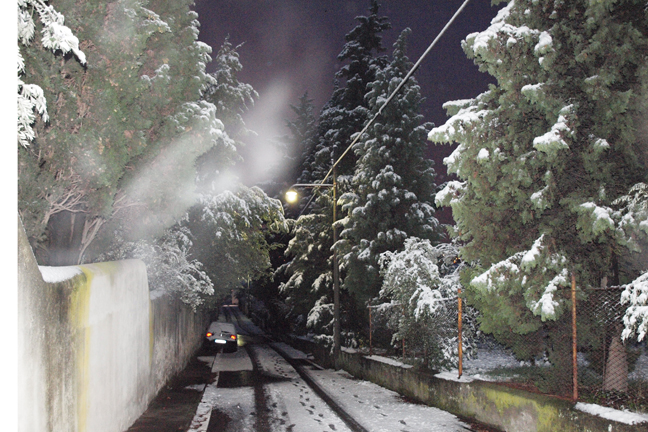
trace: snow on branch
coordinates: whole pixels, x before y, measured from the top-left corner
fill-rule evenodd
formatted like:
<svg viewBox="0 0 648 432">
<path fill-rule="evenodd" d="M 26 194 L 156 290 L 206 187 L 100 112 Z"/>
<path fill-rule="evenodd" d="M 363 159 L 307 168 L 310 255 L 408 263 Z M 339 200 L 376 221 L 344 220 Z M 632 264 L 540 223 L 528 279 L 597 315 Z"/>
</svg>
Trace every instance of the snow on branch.
<svg viewBox="0 0 648 432">
<path fill-rule="evenodd" d="M 567 260 L 562 254 L 551 251 L 549 240 L 543 233 L 533 244 L 529 250 L 516 253 L 506 259 L 494 264 L 486 271 L 471 280 L 471 285 L 479 290 L 489 293 L 511 292 L 511 290 L 520 290 L 526 301 L 526 307 L 544 321 L 548 319 L 554 320 L 558 318 L 565 306 L 565 302 L 557 293 L 558 289 L 569 286 L 569 272 L 567 268 Z"/>
<path fill-rule="evenodd" d="M 55 52 L 60 51 L 64 54 L 72 51 L 81 64 L 86 64 L 86 56 L 79 48 L 79 40 L 64 23 L 64 16 L 58 12 L 51 6 L 46 5 L 43 0 L 18 0 L 18 25 L 17 32 L 18 44 L 29 45 L 34 36 L 36 27 L 33 17 L 33 11 L 36 11 L 43 26 L 41 39 L 43 46 Z M 40 114 L 44 121 L 48 121 L 46 101 L 41 87 L 34 84 L 25 84 L 20 77 L 24 72 L 24 62 L 19 48 L 18 53 L 17 72 L 18 76 L 17 83 L 17 94 L 18 110 L 17 115 L 18 137 L 18 143 L 25 147 L 29 146 L 35 136 L 32 126 L 36 117 L 35 113 Z"/>
<path fill-rule="evenodd" d="M 632 282 L 626 285 L 620 300 L 621 304 L 629 304 L 623 319 L 625 328 L 622 333 L 622 339 L 626 340 L 636 335 L 639 342 L 643 340 L 648 332 L 648 270 Z"/>
<path fill-rule="evenodd" d="M 541 136 L 534 138 L 533 143 L 533 147 L 542 152 L 555 156 L 558 151 L 560 150 L 569 148 L 566 138 L 573 136 L 575 132 L 570 126 L 572 117 L 576 117 L 575 107 L 572 105 L 568 105 L 561 109 L 557 121 L 548 132 Z"/>
</svg>

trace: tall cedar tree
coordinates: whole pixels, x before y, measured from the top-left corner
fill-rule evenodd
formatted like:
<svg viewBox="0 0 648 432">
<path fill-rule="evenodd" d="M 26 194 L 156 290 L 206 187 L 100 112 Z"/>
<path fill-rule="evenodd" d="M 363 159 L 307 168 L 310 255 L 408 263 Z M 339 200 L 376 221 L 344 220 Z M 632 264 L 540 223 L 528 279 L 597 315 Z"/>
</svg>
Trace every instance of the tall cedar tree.
<svg viewBox="0 0 648 432">
<path fill-rule="evenodd" d="M 198 159 L 198 184 L 200 193 L 198 203 L 189 210 L 187 218 L 179 225 L 188 227 L 193 236 L 191 254 L 203 263 L 205 272 L 215 284 L 216 298 L 238 287 L 241 280 L 255 280 L 265 275 L 270 267 L 270 255 L 271 247 L 266 236 L 283 229 L 284 218 L 281 202 L 270 198 L 258 187 L 248 188 L 238 183 L 236 178 L 227 171 L 232 163 L 242 159 L 237 155 L 233 158 L 223 152 L 223 147 L 215 147 Z M 251 85 L 239 81 L 238 74 L 242 69 L 237 49 L 226 39 L 214 59 L 216 71 L 210 75 L 212 79 L 208 84 L 203 94 L 203 100 L 216 105 L 216 114 L 223 123 L 228 135 L 237 147 L 243 146 L 245 137 L 253 133 L 245 125 L 243 115 L 259 96 Z"/>
<path fill-rule="evenodd" d="M 563 290 L 569 288 L 572 273 L 581 288 L 631 281 L 637 274 L 636 270 L 623 265 L 622 258 L 627 252 L 613 216 L 612 203 L 638 182 L 647 180 L 648 135 L 646 129 L 648 85 L 648 14 L 645 1 L 631 0 L 577 1 L 563 2 L 528 0 L 514 0 L 501 10 L 486 31 L 469 35 L 462 45 L 468 57 L 498 81 L 475 99 L 444 104 L 452 117 L 442 126 L 431 131 L 428 138 L 437 142 L 459 142 L 459 146 L 444 162 L 461 180 L 451 183 L 437 195 L 437 202 L 451 206 L 456 224 L 453 235 L 465 242 L 461 255 L 467 260 L 479 260 L 481 271 L 464 277 L 469 284 L 469 297 L 482 313 L 482 329 L 515 346 L 526 340 L 534 345 L 527 356 L 535 355 L 562 343 L 550 337 L 560 334 L 561 321 L 566 321 L 571 302 Z"/>
<path fill-rule="evenodd" d="M 34 83 L 41 86 L 49 103 L 49 123 L 37 118 L 34 128 L 37 136 L 28 148 L 19 147 L 19 211 L 40 263 L 60 265 L 92 260 L 100 251 L 110 249 L 118 231 L 128 240 L 158 235 L 177 220 L 195 200 L 195 159 L 214 146 L 235 150 L 216 115 L 215 105 L 200 101 L 201 91 L 211 78 L 204 72 L 211 48 L 197 40 L 199 24 L 195 13 L 190 10 L 193 0 L 170 1 L 165 0 L 105 2 L 95 1 L 62 0 L 56 3 L 58 9 L 66 18 L 66 23 L 79 38 L 81 48 L 87 57 L 87 65 L 83 66 L 69 55 L 62 57 L 42 57 L 41 41 L 35 41 L 23 51 L 26 73 Z"/>
<path fill-rule="evenodd" d="M 370 15 L 355 17 L 359 24 L 345 35 L 346 43 L 337 58 L 341 62 L 347 63 L 336 73 L 335 89 L 330 99 L 323 108 L 319 118 L 317 143 L 307 161 L 299 182 L 312 183 L 321 181 L 329 170 L 332 164 L 343 152 L 351 142 L 351 136 L 362 129 L 368 120 L 367 115 L 365 96 L 368 84 L 374 81 L 376 71 L 388 62 L 384 56 L 376 57 L 376 54 L 384 51 L 381 33 L 391 28 L 387 17 L 378 17 L 379 2 L 372 0 L 369 10 Z M 352 175 L 355 162 L 354 154 L 348 154 L 338 167 L 338 175 Z"/>
<path fill-rule="evenodd" d="M 250 84 L 238 81 L 238 75 L 243 68 L 239 58 L 238 49 L 241 45 L 234 47 L 227 38 L 220 48 L 213 60 L 216 70 L 212 73 L 202 96 L 203 100 L 216 106 L 216 117 L 223 123 L 228 136 L 233 140 L 237 149 L 244 145 L 243 140 L 248 136 L 255 133 L 247 128 L 242 116 L 254 103 L 259 96 Z M 197 160 L 198 172 L 198 185 L 201 192 L 212 192 L 221 191 L 226 187 L 231 185 L 223 180 L 223 174 L 233 164 L 242 160 L 240 156 L 232 153 L 229 147 L 218 146 L 211 149 Z"/>
<path fill-rule="evenodd" d="M 304 161 L 304 169 L 299 179 L 299 183 L 316 183 L 321 182 L 335 160 L 351 142 L 351 136 L 361 130 L 368 119 L 367 102 L 364 97 L 369 83 L 374 81 L 376 71 L 385 66 L 388 60 L 384 57 L 376 57 L 377 53 L 384 51 L 381 33 L 391 27 L 387 17 L 378 17 L 379 2 L 372 0 L 369 9 L 370 15 L 355 17 L 359 24 L 345 36 L 346 43 L 337 58 L 346 64 L 336 73 L 336 84 L 333 94 L 321 111 L 313 150 Z M 280 289 L 292 299 L 308 299 L 311 309 L 309 323 L 315 328 L 324 329 L 328 332 L 332 331 L 330 323 L 321 321 L 330 319 L 330 314 L 318 313 L 329 307 L 333 300 L 332 255 L 332 197 L 329 190 L 324 189 L 314 192 L 320 196 L 314 201 L 310 215 L 302 216 L 295 222 L 294 235 L 285 254 L 293 258 L 291 262 L 280 268 L 279 272 L 286 271 L 290 278 Z M 351 151 L 339 166 L 337 174 L 341 177 L 351 178 L 355 164 L 355 156 Z M 300 246 L 299 242 L 309 238 L 307 243 Z M 349 307 L 351 302 L 344 302 L 343 307 Z M 313 297 L 317 299 L 315 306 L 312 302 Z M 352 316 L 344 312 L 342 316 Z"/>
<path fill-rule="evenodd" d="M 416 80 L 412 76 L 398 94 L 359 140 L 353 149 L 357 159 L 354 175 L 350 183 L 351 192 L 345 193 L 339 200 L 344 203 L 342 209 L 347 215 L 342 222 L 344 227 L 338 247 L 342 266 L 345 272 L 344 287 L 355 295 L 360 305 L 378 294 L 382 284 L 379 261 L 380 254 L 387 251 L 395 252 L 402 249 L 406 238 L 415 237 L 436 241 L 438 222 L 434 217 L 433 196 L 436 189 L 433 162 L 424 157 L 427 146 L 426 136 L 432 125 L 424 122 L 419 108 L 423 100 Z M 368 85 L 369 91 L 366 96 L 369 117 L 374 117 L 413 66 L 406 55 L 407 38 L 411 33 L 411 29 L 405 29 L 396 41 L 391 63 L 376 73 L 376 80 Z"/>
</svg>

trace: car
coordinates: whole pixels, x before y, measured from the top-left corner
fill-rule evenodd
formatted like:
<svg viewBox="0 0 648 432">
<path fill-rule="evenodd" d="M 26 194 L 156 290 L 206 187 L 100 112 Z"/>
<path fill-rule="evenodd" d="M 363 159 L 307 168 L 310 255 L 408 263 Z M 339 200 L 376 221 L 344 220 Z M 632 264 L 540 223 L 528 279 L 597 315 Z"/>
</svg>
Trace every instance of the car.
<svg viewBox="0 0 648 432">
<path fill-rule="evenodd" d="M 238 340 L 236 330 L 233 324 L 229 323 L 215 321 L 210 324 L 206 333 L 206 341 L 208 346 L 223 345 L 223 352 L 228 353 L 237 352 L 237 344 Z"/>
</svg>

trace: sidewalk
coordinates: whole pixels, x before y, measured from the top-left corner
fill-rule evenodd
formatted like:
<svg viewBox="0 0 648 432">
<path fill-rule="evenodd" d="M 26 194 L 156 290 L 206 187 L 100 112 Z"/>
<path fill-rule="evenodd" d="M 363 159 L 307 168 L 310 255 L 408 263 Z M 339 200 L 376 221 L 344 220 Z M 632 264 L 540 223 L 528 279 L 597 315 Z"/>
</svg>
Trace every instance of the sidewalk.
<svg viewBox="0 0 648 432">
<path fill-rule="evenodd" d="M 212 382 L 211 364 L 200 360 L 199 357 L 215 356 L 215 352 L 208 353 L 205 349 L 201 347 L 191 359 L 185 369 L 172 379 L 160 390 L 158 394 L 151 402 L 146 410 L 126 432 L 184 432 L 188 430 L 201 400 L 206 385 Z"/>
</svg>

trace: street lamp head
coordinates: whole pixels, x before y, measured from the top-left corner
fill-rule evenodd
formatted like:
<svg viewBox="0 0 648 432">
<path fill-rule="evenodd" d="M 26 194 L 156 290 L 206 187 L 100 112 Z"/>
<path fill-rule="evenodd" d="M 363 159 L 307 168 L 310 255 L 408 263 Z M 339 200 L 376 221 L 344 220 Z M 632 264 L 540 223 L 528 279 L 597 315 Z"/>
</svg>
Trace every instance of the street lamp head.
<svg viewBox="0 0 648 432">
<path fill-rule="evenodd" d="M 295 203 L 298 199 L 298 192 L 293 189 L 291 189 L 287 191 L 285 195 L 286 201 L 290 203 Z"/>
</svg>

